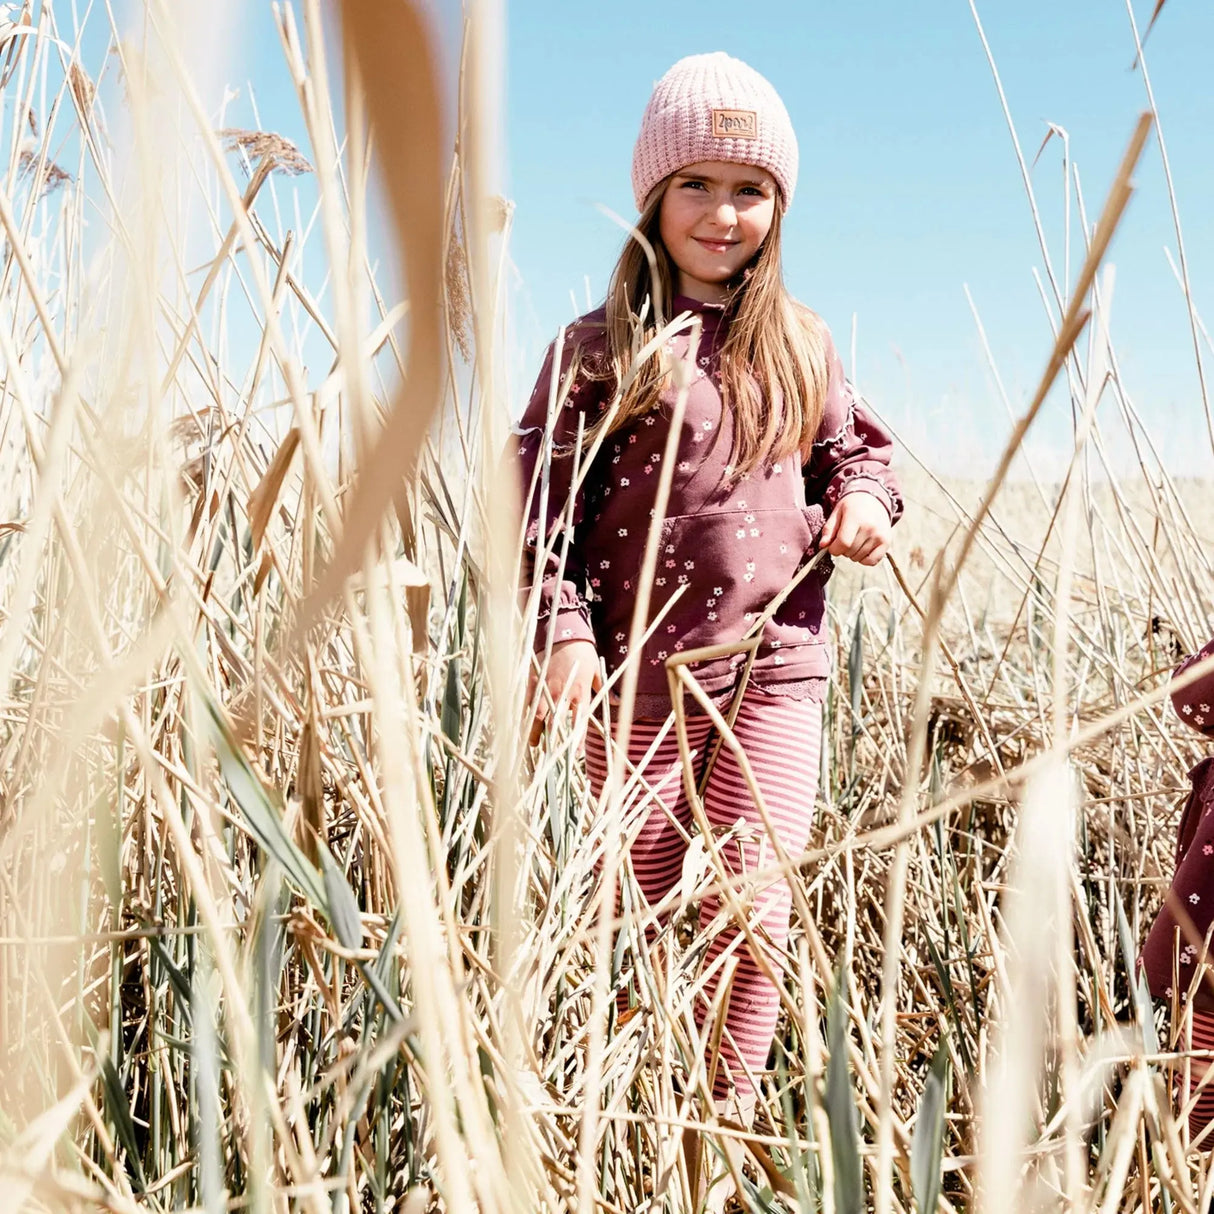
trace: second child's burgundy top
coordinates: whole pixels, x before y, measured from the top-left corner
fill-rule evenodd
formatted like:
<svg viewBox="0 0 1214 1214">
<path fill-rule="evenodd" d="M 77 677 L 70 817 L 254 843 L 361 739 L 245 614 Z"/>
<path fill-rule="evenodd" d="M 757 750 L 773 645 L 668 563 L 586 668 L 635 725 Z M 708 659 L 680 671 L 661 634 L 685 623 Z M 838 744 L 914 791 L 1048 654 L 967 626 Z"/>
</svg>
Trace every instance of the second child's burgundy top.
<svg viewBox="0 0 1214 1214">
<path fill-rule="evenodd" d="M 1186 999 L 1205 938 L 1214 918 L 1214 757 L 1203 758 L 1190 772 L 1192 788 L 1178 826 L 1176 870 L 1166 900 L 1151 929 L 1140 959 L 1153 997 Z M 1172 693 L 1172 701 L 1181 720 L 1214 739 L 1214 670 Z M 1208 976 L 1197 985 L 1193 998 L 1194 1006 L 1207 1011 L 1214 1010 L 1214 988 Z M 1214 654 L 1214 639 L 1185 660 L 1173 674 L 1177 677 L 1198 662 Z M 1214 967 L 1214 944 L 1205 965 Z M 1180 988 L 1174 991 L 1174 972 Z"/>
<path fill-rule="evenodd" d="M 703 328 L 681 428 L 649 615 L 651 622 L 676 590 L 683 590 L 639 655 L 638 707 L 668 700 L 665 659 L 675 652 L 740 639 L 814 552 L 826 516 L 846 493 L 867 492 L 878 498 L 896 522 L 903 508 L 897 482 L 889 467 L 892 440 L 847 382 L 835 347 L 826 334 L 829 380 L 819 434 L 804 465 L 794 456 L 768 462 L 749 476 L 733 477 L 733 421 L 720 392 L 717 370 L 729 323 L 724 307 L 678 296 L 671 312 L 699 314 Z M 529 502 L 525 582 L 542 579 L 537 648 L 573 639 L 593 641 L 610 674 L 626 660 L 635 593 L 676 393 L 664 389 L 654 409 L 606 438 L 567 514 L 579 420 L 587 431 L 612 401 L 614 386 L 609 380 L 582 375 L 557 409 L 550 428 L 554 451 L 546 496 L 535 473 L 548 441 L 552 348 L 516 432 L 516 449 Z M 823 630 L 828 559 L 805 578 L 766 625 L 751 677 L 761 689 L 825 678 L 831 666 Z M 581 317 L 567 332 L 561 362 L 563 376 L 579 346 L 583 365 L 603 360 L 606 348 L 605 308 Z M 737 655 L 700 664 L 693 673 L 708 693 L 730 687 L 744 658 Z M 666 345 L 671 358 L 685 357 L 690 337 L 683 331 Z M 573 524 L 563 571 L 560 566 L 566 517 Z M 551 554 L 536 562 L 539 547 L 551 547 Z"/>
</svg>

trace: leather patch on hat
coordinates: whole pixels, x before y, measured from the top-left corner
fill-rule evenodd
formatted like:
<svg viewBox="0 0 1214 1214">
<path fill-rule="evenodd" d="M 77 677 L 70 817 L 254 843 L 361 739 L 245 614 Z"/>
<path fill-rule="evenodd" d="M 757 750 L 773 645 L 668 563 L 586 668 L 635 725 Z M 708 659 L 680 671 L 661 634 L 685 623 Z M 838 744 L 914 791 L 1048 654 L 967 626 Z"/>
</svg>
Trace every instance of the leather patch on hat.
<svg viewBox="0 0 1214 1214">
<path fill-rule="evenodd" d="M 712 109 L 712 136 L 720 138 L 732 138 L 757 139 L 757 112 L 750 110 L 724 109 Z"/>
</svg>

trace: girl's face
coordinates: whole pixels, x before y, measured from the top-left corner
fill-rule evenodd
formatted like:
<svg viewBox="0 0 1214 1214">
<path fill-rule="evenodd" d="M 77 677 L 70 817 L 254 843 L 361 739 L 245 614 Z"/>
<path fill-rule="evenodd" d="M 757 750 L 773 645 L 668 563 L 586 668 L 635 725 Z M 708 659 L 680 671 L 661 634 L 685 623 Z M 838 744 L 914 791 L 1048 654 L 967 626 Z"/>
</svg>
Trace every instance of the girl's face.
<svg viewBox="0 0 1214 1214">
<path fill-rule="evenodd" d="M 703 302 L 720 303 L 728 297 L 728 284 L 753 260 L 771 229 L 778 192 L 773 176 L 762 168 L 729 162 L 707 161 L 687 166 L 672 176 L 662 198 L 659 215 L 659 235 L 678 271 L 677 292 Z"/>
</svg>

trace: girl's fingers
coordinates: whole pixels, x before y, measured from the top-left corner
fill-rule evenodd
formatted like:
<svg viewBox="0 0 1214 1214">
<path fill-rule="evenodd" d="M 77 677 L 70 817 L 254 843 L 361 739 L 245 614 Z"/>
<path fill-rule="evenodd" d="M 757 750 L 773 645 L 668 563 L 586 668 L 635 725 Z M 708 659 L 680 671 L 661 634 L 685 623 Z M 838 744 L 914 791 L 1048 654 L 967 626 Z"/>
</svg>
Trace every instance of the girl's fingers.
<svg viewBox="0 0 1214 1214">
<path fill-rule="evenodd" d="M 838 529 L 836 534 L 827 548 L 828 552 L 836 556 L 848 556 L 853 546 L 854 538 L 851 528 L 842 523 Z"/>
<path fill-rule="evenodd" d="M 884 554 L 884 546 L 880 537 L 872 537 L 863 545 L 855 559 L 861 564 L 870 565 L 876 565 Z"/>
<path fill-rule="evenodd" d="M 541 697 L 532 718 L 529 739 L 531 746 L 538 745 L 543 733 L 544 726 L 548 713 L 547 697 Z"/>
<path fill-rule="evenodd" d="M 826 519 L 818 540 L 818 549 L 829 551 L 834 541 L 838 526 L 838 515 L 833 513 Z"/>
</svg>

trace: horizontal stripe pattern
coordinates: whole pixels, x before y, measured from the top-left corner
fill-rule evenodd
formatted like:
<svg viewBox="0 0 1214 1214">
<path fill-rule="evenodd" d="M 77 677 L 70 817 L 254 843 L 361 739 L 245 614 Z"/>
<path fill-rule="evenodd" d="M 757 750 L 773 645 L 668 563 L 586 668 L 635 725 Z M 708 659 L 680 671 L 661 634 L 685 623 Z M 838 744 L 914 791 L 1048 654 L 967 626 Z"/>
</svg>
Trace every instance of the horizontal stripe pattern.
<svg viewBox="0 0 1214 1214">
<path fill-rule="evenodd" d="M 811 826 L 819 773 L 821 738 L 821 704 L 754 693 L 745 698 L 733 726 L 781 849 L 792 855 L 804 851 Z M 638 886 L 651 906 L 665 898 L 680 881 L 687 837 L 697 832 L 684 790 L 678 743 L 673 729 L 653 748 L 663 723 L 639 720 L 632 727 L 629 743 L 626 802 L 645 817 L 628 853 Z M 714 964 L 728 949 L 737 957 L 725 1008 L 720 1057 L 715 1068 L 714 1095 L 724 1098 L 735 1085 L 740 1096 L 748 1096 L 754 1087 L 750 1077 L 765 1069 L 779 1009 L 779 994 L 754 958 L 736 923 L 727 922 L 711 941 L 703 964 L 710 975 L 696 1013 L 701 1030 L 716 990 L 720 967 Z M 776 862 L 779 849 L 768 833 L 739 758 L 729 746 L 721 746 L 704 795 L 704 810 L 726 868 L 735 874 L 751 872 Z M 760 889 L 746 889 L 742 900 L 752 932 L 762 946 L 765 962 L 778 978 L 782 975 L 791 901 L 788 883 L 781 881 Z M 586 743 L 587 772 L 595 795 L 600 795 L 608 775 L 606 740 L 591 730 Z M 688 719 L 689 743 L 702 763 L 714 733 L 706 717 Z M 700 927 L 707 930 L 722 909 L 717 898 L 706 898 L 700 908 Z M 645 791 L 636 779 L 637 775 L 650 787 Z"/>
<path fill-rule="evenodd" d="M 1188 1119 L 1190 1142 L 1196 1140 L 1214 1119 L 1214 1076 L 1198 1092 L 1196 1104 L 1190 1110 Z M 1214 1012 L 1195 1010 L 1192 1017 L 1192 1036 L 1191 1049 L 1196 1050 L 1214 1050 Z M 1189 1096 L 1193 1096 L 1209 1062 L 1209 1060 L 1191 1060 L 1190 1067 Z M 1199 1143 L 1202 1150 L 1214 1150 L 1214 1130 Z"/>
</svg>

